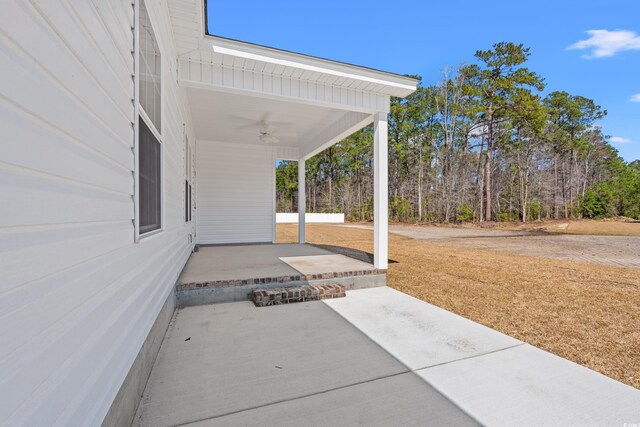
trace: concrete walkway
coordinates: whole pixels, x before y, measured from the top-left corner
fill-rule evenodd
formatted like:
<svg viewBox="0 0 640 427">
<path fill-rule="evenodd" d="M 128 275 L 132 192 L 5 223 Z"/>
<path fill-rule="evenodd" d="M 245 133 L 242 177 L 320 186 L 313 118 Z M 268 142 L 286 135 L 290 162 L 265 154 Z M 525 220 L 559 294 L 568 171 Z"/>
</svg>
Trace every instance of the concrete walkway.
<svg viewBox="0 0 640 427">
<path fill-rule="evenodd" d="M 537 348 L 387 287 L 348 291 L 348 298 L 261 308 L 243 302 L 191 307 L 177 311 L 160 350 L 135 420 L 135 426 L 202 425 L 437 425 L 540 426 L 544 425 L 619 426 L 640 423 L 640 391 Z"/>
<path fill-rule="evenodd" d="M 153 369 L 134 423 L 138 426 L 217 425 L 295 426 L 308 425 L 477 425 L 477 423 L 410 370 L 323 303 L 316 302 L 259 308 L 248 302 L 241 302 L 194 307 L 179 310 L 168 330 Z"/>
<path fill-rule="evenodd" d="M 389 287 L 349 291 L 347 298 L 327 301 L 329 306 L 479 422 L 489 426 L 541 426 L 546 425 L 617 426 L 640 424 L 640 391 L 596 372 L 441 309 L 390 288 Z"/>
</svg>

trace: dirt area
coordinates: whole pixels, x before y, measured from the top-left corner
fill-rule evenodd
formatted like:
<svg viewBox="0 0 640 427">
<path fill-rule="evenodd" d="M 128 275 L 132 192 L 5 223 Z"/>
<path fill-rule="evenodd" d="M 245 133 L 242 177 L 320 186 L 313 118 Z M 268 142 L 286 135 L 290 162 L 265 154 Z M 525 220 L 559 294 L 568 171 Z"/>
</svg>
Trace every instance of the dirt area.
<svg viewBox="0 0 640 427">
<path fill-rule="evenodd" d="M 617 236 L 554 234 L 536 231 L 512 231 L 453 228 L 426 226 L 415 226 L 393 225 L 389 229 L 395 233 L 417 239 L 437 241 L 449 245 L 510 253 L 518 255 L 540 257 L 622 267 L 631 267 L 640 268 L 640 238 L 633 236 Z"/>
<path fill-rule="evenodd" d="M 390 263 L 388 273 L 388 284 L 397 289 L 600 372 L 635 387 L 640 388 L 640 276 L 640 268 L 620 267 L 622 256 L 628 253 L 637 258 L 640 239 L 607 241 L 597 239 L 614 239 L 602 236 L 594 240 L 571 240 L 575 238 L 596 236 L 542 235 L 538 233 L 439 227 L 403 226 L 392 225 L 390 237 Z M 365 225 L 338 226 L 313 224 L 307 226 L 307 240 L 312 243 L 343 246 L 371 252 L 373 232 Z M 278 242 L 296 241 L 297 226 L 278 224 Z M 598 248 L 598 262 L 582 259 L 575 254 L 593 254 L 593 247 Z M 616 254 L 606 262 L 602 262 L 612 248 L 616 248 Z M 561 248 L 555 256 L 547 253 L 556 246 Z M 566 259 L 561 253 L 575 253 Z M 619 247 L 621 241 L 630 246 Z M 506 242 L 518 241 L 518 245 Z"/>
<path fill-rule="evenodd" d="M 531 230 L 509 231 L 492 228 L 488 229 L 473 227 L 449 227 L 429 225 L 416 225 L 390 224 L 390 232 L 415 239 L 430 241 L 451 246 L 473 248 L 530 256 L 622 267 L 640 268 L 640 237 L 632 236 L 618 236 L 554 234 L 538 230 Z M 368 229 L 373 227 L 369 224 L 351 224 L 344 227 L 350 227 Z"/>
<path fill-rule="evenodd" d="M 589 220 L 552 221 L 521 223 L 514 224 L 510 223 L 494 223 L 489 226 L 497 229 L 515 231 L 541 231 L 549 233 L 557 233 L 587 235 L 622 236 L 640 236 L 640 221 L 624 218 L 619 219 Z"/>
</svg>

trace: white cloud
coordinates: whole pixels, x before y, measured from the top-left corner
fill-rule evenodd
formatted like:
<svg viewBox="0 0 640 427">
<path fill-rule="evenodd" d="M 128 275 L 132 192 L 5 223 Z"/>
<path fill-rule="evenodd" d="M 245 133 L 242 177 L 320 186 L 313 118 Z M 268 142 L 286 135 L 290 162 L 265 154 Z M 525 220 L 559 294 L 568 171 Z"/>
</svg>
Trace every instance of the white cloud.
<svg viewBox="0 0 640 427">
<path fill-rule="evenodd" d="M 591 36 L 585 40 L 581 40 L 568 47 L 568 49 L 591 49 L 591 53 L 582 57 L 588 58 L 598 58 L 614 56 L 617 52 L 628 50 L 640 50 L 640 36 L 633 31 L 623 30 L 615 30 L 611 31 L 605 30 L 589 30 L 585 32 Z"/>
<path fill-rule="evenodd" d="M 639 93 L 632 95 L 630 99 L 630 102 L 640 102 L 640 93 Z"/>
<path fill-rule="evenodd" d="M 615 136 L 613 136 L 609 138 L 609 139 L 611 143 L 620 144 L 626 144 L 631 143 L 631 140 L 630 140 L 626 138 Z"/>
</svg>

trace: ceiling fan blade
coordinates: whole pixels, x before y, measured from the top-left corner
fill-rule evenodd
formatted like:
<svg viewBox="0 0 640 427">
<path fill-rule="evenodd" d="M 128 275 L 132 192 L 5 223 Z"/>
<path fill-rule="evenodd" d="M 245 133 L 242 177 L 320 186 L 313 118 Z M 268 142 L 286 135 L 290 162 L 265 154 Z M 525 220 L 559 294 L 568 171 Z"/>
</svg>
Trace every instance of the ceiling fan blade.
<svg viewBox="0 0 640 427">
<path fill-rule="evenodd" d="M 291 126 L 295 125 L 295 122 L 274 121 L 273 121 L 270 121 L 269 123 L 276 126 L 280 127 L 284 127 Z"/>
<path fill-rule="evenodd" d="M 263 114 L 262 118 L 262 122 L 269 124 L 267 125 L 276 126 L 291 126 L 295 124 L 294 122 L 282 121 L 277 121 L 273 120 L 273 113 L 269 111 Z"/>
<path fill-rule="evenodd" d="M 251 123 L 249 124 L 248 124 L 236 126 L 236 129 L 242 130 L 247 129 L 255 129 L 259 127 L 260 125 L 261 124 Z"/>
<path fill-rule="evenodd" d="M 262 115 L 261 120 L 262 122 L 266 122 L 270 123 L 273 116 L 273 113 L 269 111 L 267 111 Z"/>
<path fill-rule="evenodd" d="M 262 122 L 247 118 L 233 115 L 230 115 L 229 118 L 235 128 L 240 129 L 245 129 L 258 128 Z"/>
<path fill-rule="evenodd" d="M 281 132 L 277 131 L 272 133 L 276 134 L 280 137 L 290 138 L 297 137 L 298 135 L 298 133 L 288 132 Z"/>
<path fill-rule="evenodd" d="M 270 122 L 262 121 L 260 125 L 260 133 L 267 134 L 273 133 L 277 130 L 275 128 Z"/>
</svg>

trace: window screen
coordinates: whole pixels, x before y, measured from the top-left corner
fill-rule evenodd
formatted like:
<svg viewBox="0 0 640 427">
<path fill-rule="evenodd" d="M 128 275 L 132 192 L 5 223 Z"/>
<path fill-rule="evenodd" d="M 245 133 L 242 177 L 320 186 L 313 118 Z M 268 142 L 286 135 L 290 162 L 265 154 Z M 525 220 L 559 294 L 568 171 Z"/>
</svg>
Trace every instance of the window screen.
<svg viewBox="0 0 640 427">
<path fill-rule="evenodd" d="M 192 180 L 192 158 L 191 149 L 189 145 L 188 137 L 185 134 L 185 194 L 185 213 L 184 217 L 186 222 L 190 222 L 192 219 L 192 188 L 191 184 Z"/>
<path fill-rule="evenodd" d="M 140 212 L 139 219 L 139 229 L 141 234 L 156 230 L 161 227 L 161 146 L 158 140 L 146 124 L 144 120 L 140 117 L 139 122 L 139 154 L 138 158 L 139 162 L 138 168 L 139 178 L 139 208 Z"/>
<path fill-rule="evenodd" d="M 185 221 L 189 223 L 192 219 L 192 214 L 191 209 L 192 201 L 191 197 L 192 197 L 191 193 L 192 191 L 191 186 L 188 181 L 185 180 Z"/>
<path fill-rule="evenodd" d="M 143 0 L 140 2 L 139 23 L 139 103 L 157 131 L 161 133 L 161 57 L 160 52 L 154 32 Z"/>
</svg>

